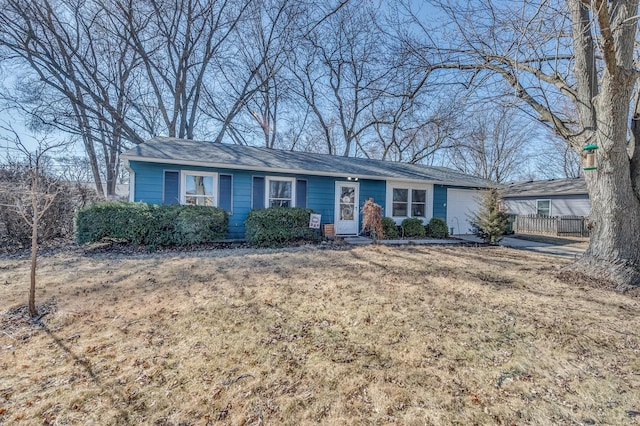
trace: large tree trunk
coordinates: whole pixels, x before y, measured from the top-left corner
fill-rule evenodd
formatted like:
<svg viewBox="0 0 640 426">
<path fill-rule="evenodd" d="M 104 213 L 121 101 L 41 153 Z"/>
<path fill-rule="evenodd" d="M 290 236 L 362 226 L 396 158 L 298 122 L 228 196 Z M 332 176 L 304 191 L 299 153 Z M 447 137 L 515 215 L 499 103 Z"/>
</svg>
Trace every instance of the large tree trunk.
<svg viewBox="0 0 640 426">
<path fill-rule="evenodd" d="M 638 0 L 623 0 L 608 8 L 606 1 L 602 4 L 594 3 L 596 9 L 588 20 L 587 5 L 577 0 L 571 0 L 574 35 L 575 72 L 578 83 L 580 120 L 583 130 L 584 141 L 594 141 L 598 146 L 597 154 L 598 170 L 586 171 L 585 176 L 592 205 L 589 220 L 591 231 L 590 245 L 583 257 L 570 268 L 596 278 L 612 280 L 620 291 L 640 284 L 640 198 L 632 180 L 632 160 L 628 151 L 628 139 L 630 104 L 636 79 L 633 60 Z M 591 66 L 593 60 L 592 35 L 594 19 L 598 22 L 605 66 L 600 78 L 598 94 L 594 93 L 598 76 Z"/>
</svg>

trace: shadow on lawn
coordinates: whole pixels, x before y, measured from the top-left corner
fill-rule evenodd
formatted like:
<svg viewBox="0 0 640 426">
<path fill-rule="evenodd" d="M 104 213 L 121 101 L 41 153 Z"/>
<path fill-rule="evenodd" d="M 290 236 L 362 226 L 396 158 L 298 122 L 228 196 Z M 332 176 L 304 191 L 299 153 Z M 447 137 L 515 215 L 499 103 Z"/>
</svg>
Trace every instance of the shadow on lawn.
<svg viewBox="0 0 640 426">
<path fill-rule="evenodd" d="M 33 322 L 33 324 L 43 330 L 56 346 L 69 355 L 73 361 L 74 366 L 79 365 L 91 379 L 95 386 L 99 388 L 101 395 L 107 395 L 112 402 L 112 407 L 114 407 L 118 413 L 118 417 L 120 421 L 126 421 L 130 418 L 129 413 L 121 408 L 116 408 L 118 404 L 118 398 L 122 401 L 127 401 L 127 396 L 122 393 L 118 388 L 100 381 L 98 375 L 94 372 L 92 364 L 88 358 L 81 356 L 74 352 L 71 348 L 65 341 L 73 341 L 80 338 L 80 334 L 73 335 L 63 340 L 43 321 L 41 316 L 38 320 Z"/>
</svg>

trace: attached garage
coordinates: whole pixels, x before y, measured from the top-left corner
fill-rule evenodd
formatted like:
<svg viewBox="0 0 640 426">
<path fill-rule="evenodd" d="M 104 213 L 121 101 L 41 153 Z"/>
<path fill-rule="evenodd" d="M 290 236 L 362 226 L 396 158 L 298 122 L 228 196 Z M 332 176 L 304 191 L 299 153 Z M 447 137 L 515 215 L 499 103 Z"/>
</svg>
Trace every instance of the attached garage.
<svg viewBox="0 0 640 426">
<path fill-rule="evenodd" d="M 479 190 L 459 189 L 448 188 L 447 193 L 446 219 L 449 229 L 453 228 L 453 234 L 472 234 L 471 215 L 477 212 L 481 201 L 481 193 Z"/>
</svg>

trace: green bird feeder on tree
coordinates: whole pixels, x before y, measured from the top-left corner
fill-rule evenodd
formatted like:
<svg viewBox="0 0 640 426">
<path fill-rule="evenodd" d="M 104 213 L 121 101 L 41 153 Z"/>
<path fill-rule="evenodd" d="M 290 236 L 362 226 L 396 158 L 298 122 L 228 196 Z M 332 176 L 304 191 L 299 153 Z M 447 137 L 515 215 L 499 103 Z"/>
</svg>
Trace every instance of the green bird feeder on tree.
<svg viewBox="0 0 640 426">
<path fill-rule="evenodd" d="M 589 170 L 597 170 L 595 151 L 599 148 L 596 144 L 591 143 L 584 147 L 582 151 L 586 151 L 586 158 L 585 167 L 582 169 L 586 171 Z"/>
</svg>

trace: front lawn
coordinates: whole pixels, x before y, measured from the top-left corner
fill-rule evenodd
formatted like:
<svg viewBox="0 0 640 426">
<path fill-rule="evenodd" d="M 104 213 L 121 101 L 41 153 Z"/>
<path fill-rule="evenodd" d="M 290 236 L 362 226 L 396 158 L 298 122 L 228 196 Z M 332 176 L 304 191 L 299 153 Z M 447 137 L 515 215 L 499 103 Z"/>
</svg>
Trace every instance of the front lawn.
<svg viewBox="0 0 640 426">
<path fill-rule="evenodd" d="M 4 258 L 0 262 L 0 424 L 146 424 L 153 425 L 256 424 L 287 425 L 324 424 L 638 424 L 640 418 L 640 299 L 580 283 L 566 284 L 556 278 L 564 259 L 498 247 L 371 246 L 340 250 L 306 247 L 276 250 L 229 249 L 206 252 L 142 254 L 86 254 L 81 250 L 41 257 L 37 300 L 41 305 L 43 326 L 30 325 L 22 315 L 28 288 L 28 260 Z"/>
</svg>

